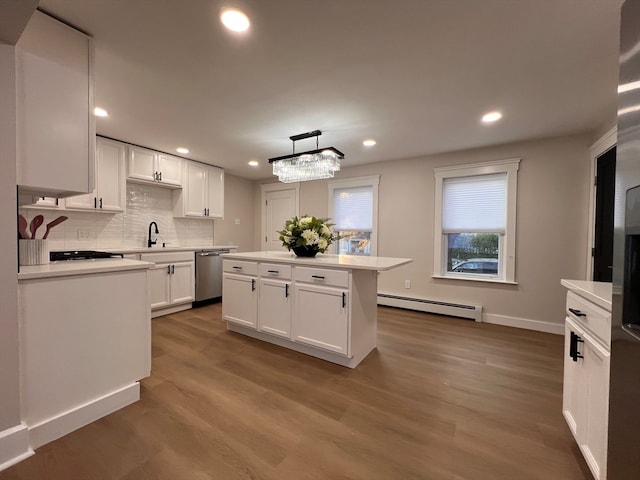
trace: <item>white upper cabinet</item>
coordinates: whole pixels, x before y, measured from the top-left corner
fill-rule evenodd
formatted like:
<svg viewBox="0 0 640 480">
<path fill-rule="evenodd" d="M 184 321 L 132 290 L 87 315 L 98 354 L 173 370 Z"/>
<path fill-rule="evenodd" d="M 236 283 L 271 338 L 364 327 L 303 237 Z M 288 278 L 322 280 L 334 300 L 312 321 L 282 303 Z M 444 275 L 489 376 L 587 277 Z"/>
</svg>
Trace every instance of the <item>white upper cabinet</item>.
<svg viewBox="0 0 640 480">
<path fill-rule="evenodd" d="M 91 194 L 69 197 L 65 204 L 67 209 L 95 210 L 105 212 L 121 212 L 125 210 L 126 200 L 125 162 L 126 144 L 98 137 L 96 141 L 96 187 Z"/>
<path fill-rule="evenodd" d="M 224 219 L 224 169 L 191 161 L 185 161 L 183 169 L 183 190 L 173 192 L 174 217 L 192 217 L 216 219 Z"/>
<path fill-rule="evenodd" d="M 153 183 L 160 186 L 166 186 L 170 188 L 180 188 L 182 185 L 182 166 L 183 160 L 180 158 L 139 147 L 129 145 L 128 166 L 127 180 L 146 183 Z"/>
<path fill-rule="evenodd" d="M 92 192 L 94 185 L 95 124 L 93 114 L 93 45 L 90 37 L 36 10 L 16 46 L 17 108 L 17 180 L 21 194 L 64 197 L 75 194 Z"/>
</svg>

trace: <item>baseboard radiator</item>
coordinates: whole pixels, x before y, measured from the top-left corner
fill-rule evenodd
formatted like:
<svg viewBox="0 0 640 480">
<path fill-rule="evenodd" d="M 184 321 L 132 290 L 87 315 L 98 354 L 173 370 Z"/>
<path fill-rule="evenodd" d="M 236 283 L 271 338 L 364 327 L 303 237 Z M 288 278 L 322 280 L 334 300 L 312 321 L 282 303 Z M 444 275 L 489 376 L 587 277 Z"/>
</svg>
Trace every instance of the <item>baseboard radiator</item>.
<svg viewBox="0 0 640 480">
<path fill-rule="evenodd" d="M 482 306 L 476 305 L 468 305 L 432 300 L 423 298 L 407 297 L 383 293 L 378 293 L 377 298 L 378 305 L 388 306 L 420 311 L 471 319 L 477 322 L 482 321 Z"/>
</svg>

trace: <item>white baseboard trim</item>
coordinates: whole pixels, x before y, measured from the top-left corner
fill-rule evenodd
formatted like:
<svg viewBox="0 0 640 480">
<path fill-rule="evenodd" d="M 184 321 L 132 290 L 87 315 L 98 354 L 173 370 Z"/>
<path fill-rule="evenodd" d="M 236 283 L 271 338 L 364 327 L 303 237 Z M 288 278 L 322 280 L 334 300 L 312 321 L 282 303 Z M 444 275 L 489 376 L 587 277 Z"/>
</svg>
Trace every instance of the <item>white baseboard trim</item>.
<svg viewBox="0 0 640 480">
<path fill-rule="evenodd" d="M 153 318 L 179 312 L 185 310 L 192 308 L 192 302 L 181 304 L 179 305 L 166 307 L 155 310 L 151 312 L 151 318 Z"/>
<path fill-rule="evenodd" d="M 564 335 L 564 330 L 565 328 L 563 323 L 554 323 L 516 317 L 484 313 L 482 321 L 488 323 L 520 328 L 561 335 Z"/>
<path fill-rule="evenodd" d="M 33 455 L 34 451 L 29 445 L 29 433 L 26 425 L 21 424 L 14 427 L 0 431 L 0 472 Z"/>
<path fill-rule="evenodd" d="M 29 436 L 29 442 L 32 448 L 37 448 L 84 426 L 139 400 L 140 396 L 140 383 L 135 383 L 67 411 L 34 425 L 28 426 Z"/>
<path fill-rule="evenodd" d="M 468 318 L 478 322 L 482 320 L 482 306 L 478 305 L 470 305 L 429 299 L 422 297 L 413 296 L 409 297 L 385 292 L 378 292 L 377 297 L 377 304 L 381 305 L 420 311 L 463 318 Z"/>
</svg>

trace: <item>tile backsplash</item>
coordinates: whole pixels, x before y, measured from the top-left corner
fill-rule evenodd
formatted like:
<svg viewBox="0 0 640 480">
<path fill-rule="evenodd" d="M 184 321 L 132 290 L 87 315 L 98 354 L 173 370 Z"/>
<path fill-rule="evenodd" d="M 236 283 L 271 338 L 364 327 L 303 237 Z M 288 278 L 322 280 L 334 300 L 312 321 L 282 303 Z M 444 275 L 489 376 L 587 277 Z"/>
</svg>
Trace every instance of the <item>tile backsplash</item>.
<svg viewBox="0 0 640 480">
<path fill-rule="evenodd" d="M 103 250 L 108 249 L 139 248 L 146 247 L 149 223 L 153 221 L 157 222 L 159 233 L 157 237 L 159 247 L 163 242 L 173 246 L 202 246 L 213 245 L 214 222 L 209 220 L 173 218 L 172 201 L 172 193 L 170 189 L 143 184 L 127 183 L 126 211 L 122 213 L 106 213 L 102 212 L 61 210 L 42 208 L 21 208 L 20 212 L 30 221 L 36 214 L 44 215 L 44 222 L 36 234 L 39 239 L 44 233 L 46 224 L 60 215 L 66 215 L 68 219 L 51 230 L 48 237 L 50 250 L 93 249 Z"/>
</svg>

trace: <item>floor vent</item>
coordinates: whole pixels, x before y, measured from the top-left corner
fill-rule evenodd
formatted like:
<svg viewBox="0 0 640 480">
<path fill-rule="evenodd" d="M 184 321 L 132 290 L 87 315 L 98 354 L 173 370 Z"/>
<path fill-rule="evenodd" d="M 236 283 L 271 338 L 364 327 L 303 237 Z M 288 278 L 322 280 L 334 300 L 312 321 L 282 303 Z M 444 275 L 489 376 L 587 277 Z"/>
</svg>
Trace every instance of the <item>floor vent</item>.
<svg viewBox="0 0 640 480">
<path fill-rule="evenodd" d="M 396 307 L 426 312 L 472 319 L 479 323 L 482 319 L 482 306 L 476 305 L 468 305 L 446 302 L 431 300 L 422 298 L 408 297 L 382 293 L 378 293 L 376 302 L 380 305 Z"/>
</svg>

